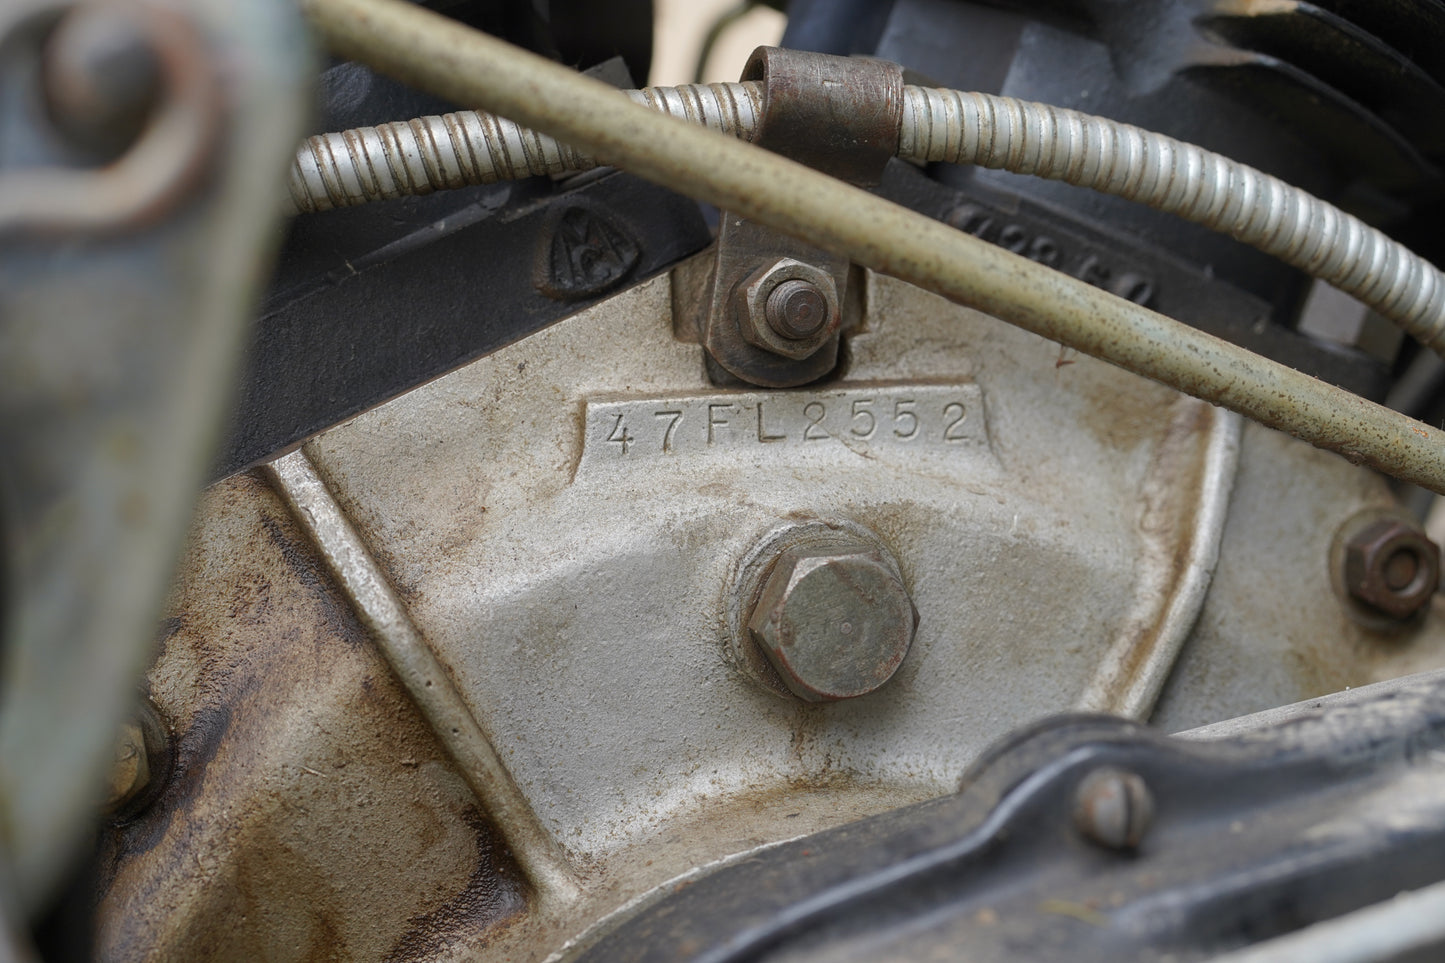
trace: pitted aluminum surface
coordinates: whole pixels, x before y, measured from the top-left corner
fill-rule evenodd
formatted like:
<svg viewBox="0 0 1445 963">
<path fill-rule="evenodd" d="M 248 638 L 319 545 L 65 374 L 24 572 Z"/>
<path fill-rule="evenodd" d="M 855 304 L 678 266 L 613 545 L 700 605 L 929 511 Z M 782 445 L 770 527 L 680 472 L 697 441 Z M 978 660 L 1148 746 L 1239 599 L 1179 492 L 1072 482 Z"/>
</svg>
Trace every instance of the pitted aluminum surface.
<svg viewBox="0 0 1445 963">
<path fill-rule="evenodd" d="M 699 347 L 674 340 L 666 280 L 645 285 L 329 432 L 305 449 L 393 583 L 542 823 L 577 861 L 590 862 L 647 839 L 674 820 L 764 788 L 823 777 L 926 794 L 945 792 L 984 745 L 1020 723 L 1072 707 L 1085 695 L 1105 654 L 1138 615 L 1143 547 L 1173 536 L 1141 532 L 1142 494 L 1161 471 L 1187 494 L 1204 471 L 1213 409 L 1098 363 L 1061 357 L 1057 347 L 896 283 L 874 279 L 846 377 L 811 390 L 735 392 L 707 385 Z M 918 637 L 891 682 L 866 698 L 823 706 L 789 704 L 756 684 L 736 658 L 734 596 L 739 564 L 778 526 L 826 517 L 853 522 L 875 532 L 898 562 L 919 614 Z M 1190 500 L 1183 496 L 1163 531 L 1191 535 Z M 1182 410 L 1197 430 L 1165 446 Z"/>
</svg>

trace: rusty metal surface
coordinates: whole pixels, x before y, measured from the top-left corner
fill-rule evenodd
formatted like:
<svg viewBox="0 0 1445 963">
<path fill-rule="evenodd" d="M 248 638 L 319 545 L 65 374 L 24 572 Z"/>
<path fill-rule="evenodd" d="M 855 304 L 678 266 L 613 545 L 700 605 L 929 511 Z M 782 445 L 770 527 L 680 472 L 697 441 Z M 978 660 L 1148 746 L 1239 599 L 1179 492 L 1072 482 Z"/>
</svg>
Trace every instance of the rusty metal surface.
<svg viewBox="0 0 1445 963">
<path fill-rule="evenodd" d="M 100 843 L 101 891 L 96 958 L 102 960 L 426 960 L 516 919 L 530 905 L 527 887 L 499 833 L 369 640 L 368 634 L 283 503 L 258 475 L 241 475 L 219 484 L 205 494 L 164 623 L 146 689 L 175 736 L 174 769 L 150 807 L 104 832 Z"/>
<path fill-rule="evenodd" d="M 1342 584 L 1342 548 L 1338 534 L 1362 517 L 1397 517 L 1399 508 L 1382 478 L 1258 425 L 1246 425 L 1241 441 L 1239 471 L 1220 545 L 1220 561 L 1199 617 L 1163 691 L 1151 722 L 1167 731 L 1178 731 L 1445 665 L 1440 602 L 1435 600 L 1420 622 L 1403 624 L 1385 617 L 1367 618 L 1349 598 Z"/>
<path fill-rule="evenodd" d="M 495 946 L 497 955 L 555 945 L 568 923 L 640 900 L 660 874 L 689 872 L 677 847 L 685 826 L 750 826 L 761 840 L 782 829 L 755 812 L 757 793 L 789 798 L 800 781 L 826 779 L 829 792 L 863 806 L 944 792 L 974 753 L 1011 726 L 1080 701 L 1115 646 L 1137 653 L 1192 651 L 1176 629 L 1160 634 L 1144 615 L 1164 622 L 1198 558 L 1199 525 L 1223 525 L 1222 502 L 1201 483 L 1232 447 L 1228 416 L 1022 333 L 1003 334 L 986 319 L 895 282 L 872 278 L 847 377 L 820 391 L 742 392 L 712 390 L 702 378 L 698 347 L 674 339 L 667 283 L 650 283 L 323 435 L 306 450 L 454 679 L 490 741 L 545 825 L 586 871 L 587 893 L 560 921 L 528 917 Z M 918 637 L 894 680 L 869 696 L 830 705 L 788 707 L 739 661 L 729 611 L 749 553 L 770 531 L 838 511 L 875 530 L 898 558 L 920 613 Z M 1301 679 L 1270 677 L 1265 685 L 1238 684 L 1237 699 L 1270 705 L 1313 690 Z M 969 444 L 945 442 L 949 384 L 969 399 Z M 688 840 L 701 863 L 728 857 L 735 835 L 702 829 Z M 933 406 L 917 424 L 931 444 L 907 446 L 911 389 Z M 1190 711 L 1209 715 L 1230 701 L 1207 689 L 1182 693 Z M 1333 606 L 1325 557 L 1301 572 Z M 1320 509 L 1347 517 L 1359 509 L 1358 485 Z M 1426 654 L 1441 628 L 1432 620 L 1402 648 Z M 1286 474 L 1309 449 L 1293 442 L 1272 464 Z M 809 437 L 810 418 L 788 414 L 821 403 L 823 437 Z M 1347 653 L 1336 661 L 1360 677 L 1370 672 Z M 1275 626 L 1257 622 L 1236 627 L 1243 637 Z M 1087 491 L 1058 484 L 1069 477 L 1092 479 Z M 1122 674 L 1115 695 L 1137 684 L 1136 674 Z M 1349 477 L 1371 477 L 1334 459 Z M 657 862 L 640 873 L 640 853 Z"/>
<path fill-rule="evenodd" d="M 786 685 L 800 699 L 817 702 L 854 698 L 873 692 L 890 680 L 907 654 L 917 627 L 917 615 L 896 562 L 876 538 L 855 539 L 838 530 L 830 530 L 832 544 L 819 540 L 791 539 L 792 544 L 774 559 L 747 623 L 750 635 Z"/>
<path fill-rule="evenodd" d="M 885 164 L 898 152 L 904 105 L 903 69 L 898 65 L 878 59 L 842 57 L 766 46 L 757 48 L 745 66 L 740 80 L 761 82 L 763 100 L 752 142 L 812 168 L 828 172 L 851 183 L 867 186 L 877 184 Z"/>
<path fill-rule="evenodd" d="M 575 900 L 537 900 L 495 820 L 442 746 L 462 734 L 430 730 L 363 628 L 373 604 L 336 588 L 308 534 L 253 475 L 230 480 L 208 494 L 149 691 L 176 732 L 176 772 L 153 806 L 112 833 L 102 936 L 107 959 L 327 958 L 324 945 L 354 959 L 537 960 L 586 948 L 594 935 L 714 869 L 787 839 L 946 792 L 985 745 L 1022 722 L 1078 704 L 1114 650 L 1179 662 L 1155 719 L 1214 719 L 1445 661 L 1445 629 L 1435 613 L 1391 635 L 1388 647 L 1345 613 L 1332 583 L 1331 540 L 1340 523 L 1390 499 L 1378 477 L 1268 430 L 1246 431 L 1227 521 L 1206 490 L 1232 440 L 1222 413 L 896 282 L 871 276 L 846 378 L 817 391 L 725 391 L 707 384 L 698 345 L 675 339 L 668 279 L 648 283 L 328 432 L 304 449 L 340 518 L 455 691 L 522 798 L 579 872 Z M 840 703 L 804 703 L 760 681 L 736 641 L 767 572 L 752 555 L 777 556 L 794 528 L 837 517 L 868 529 L 895 557 L 920 616 L 917 637 L 893 679 L 875 692 Z M 1188 595 L 1211 524 L 1224 531 L 1203 614 L 1187 641 L 1172 637 L 1170 600 Z M 1096 836 L 1126 843 L 1144 826 L 1137 805 L 1102 809 Z M 1111 699 L 1137 689 L 1139 672 L 1113 677 Z"/>
<path fill-rule="evenodd" d="M 744 340 L 773 354 L 796 360 L 805 359 L 838 334 L 842 322 L 841 293 L 836 278 L 819 268 L 788 257 L 761 265 L 734 293 L 739 324 Z"/>
<path fill-rule="evenodd" d="M 1256 420 L 1433 491 L 1445 491 L 1445 434 L 1136 305 L 800 166 L 717 133 L 655 115 L 564 69 L 398 0 L 302 0 L 303 11 L 334 48 L 434 93 L 482 106 L 536 127 L 635 173 L 846 256 L 856 264 L 908 281 L 1042 336 Z"/>
<path fill-rule="evenodd" d="M 849 259 L 725 210 L 721 215 L 714 271 L 708 296 L 696 304 L 703 311 L 696 325 L 710 360 L 729 378 L 757 386 L 786 387 L 808 384 L 830 374 L 837 361 L 850 280 Z M 854 183 L 877 183 L 884 167 L 897 151 L 903 99 L 902 71 L 897 65 L 760 46 L 744 68 L 743 81 L 761 83 L 761 104 L 751 140 L 757 145 Z M 787 282 L 806 281 L 808 295 L 821 302 L 822 323 L 801 334 L 789 334 L 790 325 L 771 300 Z"/>
<path fill-rule="evenodd" d="M 849 275 L 848 260 L 783 235 L 757 223 L 724 211 L 720 215 L 720 225 L 707 297 L 688 306 L 700 316 L 695 323 L 710 362 L 722 370 L 719 380 L 734 379 L 740 383 L 771 387 L 791 387 L 815 382 L 832 372 L 837 363 Z M 760 313 L 774 288 L 761 286 L 771 276 L 776 282 L 803 275 L 790 265 L 800 265 L 815 282 L 825 286 L 830 318 L 823 332 L 781 352 L 771 342 L 782 339 L 767 338 L 756 333 Z"/>
<path fill-rule="evenodd" d="M 295 451 L 267 467 L 266 472 L 302 526 L 376 646 L 461 771 L 489 815 L 500 824 L 502 835 L 525 875 L 545 900 L 566 902 L 577 898 L 576 874 L 517 789 L 446 670 L 408 616 L 405 607 L 338 506 L 303 450 Z"/>
<path fill-rule="evenodd" d="M 865 335 L 856 336 L 848 378 L 823 393 L 784 393 L 817 418 L 781 421 L 783 394 L 745 409 L 755 394 L 712 390 L 702 379 L 698 348 L 673 340 L 667 284 L 652 282 L 321 436 L 305 449 L 408 607 L 415 624 L 450 670 L 473 714 L 552 835 L 583 864 L 638 842 L 665 820 L 698 804 L 833 769 L 862 781 L 947 787 L 983 744 L 1015 724 L 1072 704 L 1094 673 L 1136 591 L 1139 493 L 1166 427 L 1136 417 L 1127 428 L 1110 424 L 1119 409 L 1150 412 L 1174 402 L 1164 391 L 1084 362 L 1057 367 L 1058 350 L 1029 337 L 980 339 L 988 320 L 887 282 L 871 294 Z M 839 514 L 877 532 L 898 560 L 921 616 L 914 648 L 891 683 L 868 696 L 825 707 L 789 706 L 733 667 L 728 615 L 735 569 L 772 530 L 813 517 Z M 578 413 L 621 395 L 643 402 L 584 422 Z M 1058 477 L 1097 478 L 1096 497 L 1059 489 Z M 1078 383 L 1097 384 L 1096 401 L 1077 397 Z M 1011 599 L 1009 618 L 1001 620 L 993 599 Z M 982 450 L 960 428 L 980 425 Z M 981 388 L 981 405 L 960 403 Z"/>
<path fill-rule="evenodd" d="M 1345 586 L 1350 595 L 1369 606 L 1397 619 L 1409 619 L 1428 606 L 1439 585 L 1440 550 L 1416 524 L 1400 519 L 1381 519 L 1365 525 L 1350 533 L 1345 543 L 1344 576 Z"/>
</svg>

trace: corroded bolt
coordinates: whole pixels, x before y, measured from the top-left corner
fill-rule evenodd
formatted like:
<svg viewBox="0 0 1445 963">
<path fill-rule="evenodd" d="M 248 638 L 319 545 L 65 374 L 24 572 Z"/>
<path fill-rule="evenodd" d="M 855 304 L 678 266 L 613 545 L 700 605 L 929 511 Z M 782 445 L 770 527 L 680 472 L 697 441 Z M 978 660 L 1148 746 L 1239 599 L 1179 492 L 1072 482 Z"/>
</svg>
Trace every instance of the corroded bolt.
<svg viewBox="0 0 1445 963">
<path fill-rule="evenodd" d="M 151 774 L 143 729 L 138 722 L 127 722 L 121 727 L 114 749 L 114 756 L 107 788 L 109 793 L 105 808 L 112 811 L 120 809 L 143 792 L 150 782 Z"/>
<path fill-rule="evenodd" d="M 876 690 L 891 678 L 908 652 L 917 624 L 917 614 L 895 565 L 878 550 L 861 544 L 854 549 L 784 551 L 775 564 L 749 620 L 750 632 L 789 690 L 804 700 L 818 702 L 853 698 Z"/>
<path fill-rule="evenodd" d="M 746 341 L 771 353 L 797 360 L 809 357 L 836 335 L 841 325 L 841 308 L 838 284 L 828 272 L 792 258 L 780 258 L 758 269 L 739 287 L 736 304 L 740 331 Z"/>
<path fill-rule="evenodd" d="M 1407 522 L 1396 519 L 1381 519 L 1365 526 L 1351 536 L 1345 544 L 1344 584 L 1351 597 L 1385 614 L 1403 620 L 1412 617 L 1428 604 L 1439 583 L 1439 548 L 1422 532 Z"/>
<path fill-rule="evenodd" d="M 784 337 L 795 340 L 812 337 L 826 324 L 828 307 L 822 292 L 810 281 L 796 279 L 782 282 L 768 295 L 766 306 L 766 320 L 775 332 Z"/>
<path fill-rule="evenodd" d="M 1088 839 L 1106 848 L 1119 850 L 1137 848 L 1151 824 L 1153 816 L 1153 797 L 1142 778 L 1134 773 L 1111 767 L 1102 767 L 1087 774 L 1080 783 L 1075 794 L 1074 816 L 1076 827 Z"/>
</svg>

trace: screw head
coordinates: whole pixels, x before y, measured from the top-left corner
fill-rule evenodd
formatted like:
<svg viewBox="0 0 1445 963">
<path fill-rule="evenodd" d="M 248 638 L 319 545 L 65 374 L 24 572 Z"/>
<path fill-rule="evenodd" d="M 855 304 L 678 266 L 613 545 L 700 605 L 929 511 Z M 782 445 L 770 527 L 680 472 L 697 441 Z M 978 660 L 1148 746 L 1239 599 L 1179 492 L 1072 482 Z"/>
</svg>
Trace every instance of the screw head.
<svg viewBox="0 0 1445 963">
<path fill-rule="evenodd" d="M 786 551 L 778 559 L 748 622 L 751 634 L 787 686 L 800 699 L 817 702 L 853 698 L 876 690 L 891 678 L 907 654 L 917 627 L 917 614 L 895 567 L 875 549 L 860 547 L 855 551 Z"/>
<path fill-rule="evenodd" d="M 1345 587 L 1352 597 L 1378 611 L 1400 620 L 1409 619 L 1428 605 L 1438 585 L 1440 575 L 1439 548 L 1420 531 L 1405 521 L 1396 519 L 1381 519 L 1363 527 L 1349 538 L 1345 546 L 1344 577 Z"/>
<path fill-rule="evenodd" d="M 1074 815 L 1076 827 L 1083 836 L 1103 847 L 1117 850 L 1132 849 L 1139 845 L 1152 822 L 1154 807 L 1152 795 L 1143 779 L 1135 773 L 1112 767 L 1102 767 L 1087 774 L 1081 781 L 1075 793 Z"/>
<path fill-rule="evenodd" d="M 749 343 L 775 354 L 797 360 L 811 356 L 837 333 L 841 325 L 841 305 L 837 282 L 828 272 L 791 258 L 781 258 L 755 271 L 738 290 L 736 306 L 741 334 Z"/>
</svg>

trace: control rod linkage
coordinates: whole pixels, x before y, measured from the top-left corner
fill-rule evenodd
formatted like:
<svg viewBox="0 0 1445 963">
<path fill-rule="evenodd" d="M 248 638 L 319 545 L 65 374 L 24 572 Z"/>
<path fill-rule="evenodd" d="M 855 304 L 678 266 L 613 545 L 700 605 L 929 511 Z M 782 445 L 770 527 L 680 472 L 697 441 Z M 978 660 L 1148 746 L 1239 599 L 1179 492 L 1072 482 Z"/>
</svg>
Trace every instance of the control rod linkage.
<svg viewBox="0 0 1445 963">
<path fill-rule="evenodd" d="M 302 0 L 303 10 L 334 51 L 452 101 L 476 105 L 556 140 L 533 143 L 544 164 L 549 149 L 578 161 L 617 167 L 807 241 L 1048 338 L 1431 490 L 1445 494 L 1445 433 L 1412 419 L 723 133 L 644 107 L 632 99 L 666 101 L 669 95 L 642 91 L 625 97 L 604 84 L 403 0 Z M 975 162 L 1088 184 L 1154 204 L 1234 234 L 1356 294 L 1436 348 L 1442 339 L 1445 287 L 1436 269 L 1372 228 L 1289 185 L 1191 145 L 1074 112 L 983 95 L 911 88 L 899 152 L 922 159 Z M 406 124 L 436 145 L 425 119 Z M 502 157 L 495 170 L 522 169 L 522 163 Z M 742 114 L 746 91 L 734 98 Z"/>
</svg>

